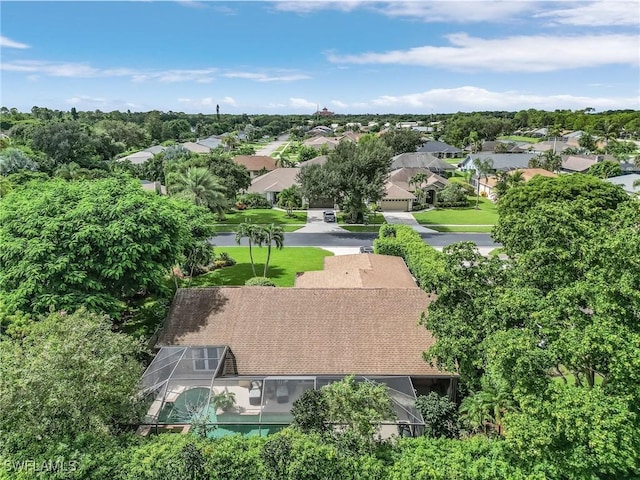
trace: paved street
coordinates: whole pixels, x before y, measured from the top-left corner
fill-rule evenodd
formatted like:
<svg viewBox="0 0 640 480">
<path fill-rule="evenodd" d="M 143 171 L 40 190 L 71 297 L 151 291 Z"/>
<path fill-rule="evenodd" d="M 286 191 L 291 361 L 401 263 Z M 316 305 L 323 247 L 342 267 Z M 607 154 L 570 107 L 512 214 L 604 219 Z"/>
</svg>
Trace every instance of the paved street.
<svg viewBox="0 0 640 480">
<path fill-rule="evenodd" d="M 330 247 L 357 247 L 372 244 L 378 233 L 345 232 L 327 233 L 285 233 L 285 246 L 307 246 Z M 426 243 L 435 247 L 443 247 L 457 242 L 466 241 L 473 241 L 480 247 L 499 247 L 500 245 L 494 242 L 488 233 L 423 233 L 422 237 Z M 221 233 L 212 239 L 212 244 L 220 246 L 236 246 L 235 233 Z M 245 239 L 241 245 L 246 245 Z"/>
</svg>

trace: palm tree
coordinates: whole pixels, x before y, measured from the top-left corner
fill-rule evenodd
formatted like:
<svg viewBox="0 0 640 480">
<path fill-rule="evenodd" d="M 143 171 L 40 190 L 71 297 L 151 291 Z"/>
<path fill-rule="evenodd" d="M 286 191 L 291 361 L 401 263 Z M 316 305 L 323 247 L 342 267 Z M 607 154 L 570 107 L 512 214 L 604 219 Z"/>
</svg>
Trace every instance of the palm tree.
<svg viewBox="0 0 640 480">
<path fill-rule="evenodd" d="M 560 169 L 562 164 L 562 158 L 551 150 L 548 150 L 543 153 L 535 157 L 530 160 L 528 166 L 531 168 L 541 168 L 551 172 L 557 173 Z"/>
<path fill-rule="evenodd" d="M 488 176 L 490 172 L 493 168 L 493 161 L 491 158 L 481 159 L 476 157 L 473 161 L 473 166 L 474 164 L 476 174 L 477 190 L 477 196 L 475 209 L 479 209 L 480 183 L 480 178 L 484 178 L 486 183 Z"/>
<path fill-rule="evenodd" d="M 300 197 L 299 188 L 295 185 L 286 189 L 282 190 L 278 196 L 278 201 L 279 205 L 285 208 L 287 213 L 285 214 L 289 217 L 293 217 L 293 209 L 298 205 L 299 197 Z"/>
<path fill-rule="evenodd" d="M 217 213 L 219 217 L 223 217 L 227 202 L 225 194 L 226 188 L 220 183 L 219 179 L 215 176 L 205 167 L 190 167 L 183 173 L 178 175 L 173 179 L 173 183 L 169 187 L 169 192 L 189 199 L 197 205 L 204 206 Z"/>
<path fill-rule="evenodd" d="M 240 144 L 240 140 L 236 131 L 232 131 L 234 132 L 229 133 L 222 138 L 221 142 L 226 146 L 228 152 L 232 150 Z"/>
<path fill-rule="evenodd" d="M 260 246 L 263 240 L 265 242 L 268 248 L 266 261 L 264 267 L 264 271 L 263 276 L 266 277 L 270 259 L 272 244 L 275 244 L 275 248 L 282 249 L 284 245 L 284 231 L 282 226 L 273 224 L 261 228 L 262 234 Z"/>
<path fill-rule="evenodd" d="M 248 238 L 249 254 L 252 268 L 253 276 L 256 277 L 255 265 L 252 251 L 252 247 L 254 243 L 261 245 L 262 243 L 262 229 L 259 225 L 255 225 L 247 221 L 238 225 L 236 232 L 235 239 L 237 244 L 240 245 L 242 238 Z"/>
<path fill-rule="evenodd" d="M 491 421 L 498 435 L 502 435 L 503 421 L 503 417 L 505 413 L 514 409 L 513 399 L 511 394 L 504 383 L 499 383 L 491 381 L 491 379 L 486 376 L 482 378 L 482 391 L 477 394 L 482 396 L 484 403 L 488 408 Z"/>
<path fill-rule="evenodd" d="M 486 434 L 486 427 L 491 421 L 491 407 L 487 400 L 487 396 L 482 394 L 484 392 L 477 392 L 465 398 L 462 402 L 459 409 L 460 416 L 463 424 L 473 432 L 482 431 Z"/>
<path fill-rule="evenodd" d="M 409 185 L 415 185 L 415 193 L 418 198 L 418 202 L 422 204 L 421 199 L 425 196 L 425 192 L 422 186 L 427 180 L 429 176 L 424 172 L 419 172 L 409 179 Z"/>
</svg>

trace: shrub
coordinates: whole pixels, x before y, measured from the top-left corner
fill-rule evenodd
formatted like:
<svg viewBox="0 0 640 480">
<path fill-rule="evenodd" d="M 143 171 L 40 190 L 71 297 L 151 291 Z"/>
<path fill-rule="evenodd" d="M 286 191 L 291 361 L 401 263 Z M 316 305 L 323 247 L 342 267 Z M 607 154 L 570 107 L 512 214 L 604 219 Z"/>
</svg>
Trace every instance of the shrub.
<svg viewBox="0 0 640 480">
<path fill-rule="evenodd" d="M 239 202 L 236 202 L 235 205 L 236 210 L 245 210 L 247 209 L 247 205 L 243 203 Z"/>
<path fill-rule="evenodd" d="M 440 208 L 464 208 L 469 206 L 469 202 L 470 201 L 467 200 L 460 202 L 441 202 L 437 203 L 437 207 Z"/>
<path fill-rule="evenodd" d="M 245 286 L 263 286 L 274 287 L 276 286 L 274 282 L 270 279 L 266 277 L 262 277 L 259 276 L 250 278 L 245 282 Z"/>
<path fill-rule="evenodd" d="M 251 209 L 264 208 L 271 208 L 272 206 L 268 200 L 265 197 L 258 193 L 249 193 L 241 195 L 237 198 L 237 202 L 240 203 L 245 204 L 247 208 Z"/>
<path fill-rule="evenodd" d="M 223 267 L 224 266 L 232 266 L 236 264 L 236 261 L 226 252 L 221 252 L 218 256 L 216 260 L 224 263 Z"/>
<path fill-rule="evenodd" d="M 437 199 L 438 203 L 461 202 L 468 202 L 467 197 L 467 190 L 462 184 L 455 182 L 450 182 L 441 190 L 437 193 Z"/>
</svg>

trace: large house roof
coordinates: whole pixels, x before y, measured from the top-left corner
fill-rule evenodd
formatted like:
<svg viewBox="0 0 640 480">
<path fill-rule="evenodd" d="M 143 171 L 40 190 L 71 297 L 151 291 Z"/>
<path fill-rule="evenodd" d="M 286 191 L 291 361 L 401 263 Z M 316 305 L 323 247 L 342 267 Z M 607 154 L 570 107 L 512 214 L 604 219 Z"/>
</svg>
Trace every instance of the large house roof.
<svg viewBox="0 0 640 480">
<path fill-rule="evenodd" d="M 212 287 L 180 289 L 176 293 L 170 313 L 156 346 L 178 345 L 187 346 L 228 345 L 233 354 L 239 375 L 341 375 L 354 373 L 366 375 L 452 376 L 423 361 L 422 353 L 436 342 L 430 332 L 417 323 L 432 298 L 420 288 L 295 288 L 253 287 Z"/>
<path fill-rule="evenodd" d="M 537 175 L 541 176 L 554 178 L 558 175 L 554 173 L 541 168 L 526 168 L 524 169 L 520 169 L 507 172 L 513 174 L 518 171 L 522 173 L 522 177 L 525 182 L 527 182 Z M 498 178 L 495 176 L 490 176 L 487 178 L 482 178 L 478 181 L 481 185 L 485 185 L 491 188 L 495 187 L 498 182 Z"/>
<path fill-rule="evenodd" d="M 207 147 L 207 146 L 192 142 L 186 142 L 182 144 L 184 148 L 193 153 L 200 154 L 204 154 L 209 153 L 211 152 L 211 148 Z"/>
<path fill-rule="evenodd" d="M 589 156 L 570 155 L 562 157 L 562 164 L 561 169 L 576 172 L 583 172 L 587 170 L 598 161 L 598 158 L 594 156 L 589 157 Z"/>
<path fill-rule="evenodd" d="M 320 288 L 324 287 L 335 288 L 418 288 L 413 278 L 401 257 L 369 254 L 354 254 L 352 255 L 329 256 L 324 258 L 324 269 L 320 271 L 310 271 L 299 274 L 294 285 L 298 288 Z"/>
<path fill-rule="evenodd" d="M 628 194 L 640 193 L 640 186 L 635 187 L 633 186 L 634 182 L 640 180 L 640 174 L 631 174 L 627 175 L 624 175 L 608 178 L 604 180 L 613 184 L 620 185 Z"/>
<path fill-rule="evenodd" d="M 438 141 L 431 141 L 427 142 L 417 149 L 417 152 L 438 153 L 446 153 L 455 154 L 462 153 L 462 150 L 454 146 Z"/>
<path fill-rule="evenodd" d="M 529 160 L 538 155 L 530 153 L 512 153 L 500 154 L 484 152 L 479 152 L 481 153 L 469 154 L 465 160 L 461 162 L 461 166 L 466 169 L 475 169 L 473 162 L 474 159 L 491 159 L 493 162 L 493 169 L 498 170 L 508 170 L 528 168 Z"/>
<path fill-rule="evenodd" d="M 385 192 L 384 199 L 395 200 L 411 200 L 416 199 L 416 196 L 412 193 L 399 186 L 396 185 L 390 182 L 387 182 L 384 187 Z"/>
<path fill-rule="evenodd" d="M 391 170 L 402 168 L 425 168 L 434 172 L 455 170 L 454 166 L 426 152 L 412 152 L 397 155 L 392 158 Z"/>
<path fill-rule="evenodd" d="M 390 172 L 387 181 L 401 188 L 410 192 L 414 192 L 417 186 L 409 182 L 416 175 L 420 173 L 425 173 L 428 177 L 425 183 L 421 187 L 426 187 L 439 184 L 443 187 L 450 182 L 447 179 L 436 174 L 425 168 L 401 168 Z"/>
<path fill-rule="evenodd" d="M 254 193 L 279 192 L 294 185 L 298 185 L 297 176 L 301 168 L 278 168 L 256 178 L 255 177 L 247 192 Z"/>
<path fill-rule="evenodd" d="M 264 169 L 268 171 L 276 170 L 276 165 L 275 161 L 272 157 L 266 156 L 253 156 L 241 155 L 235 157 L 234 160 L 237 163 L 245 166 L 249 172 L 253 171 L 257 172 Z"/>
<path fill-rule="evenodd" d="M 299 163 L 300 168 L 301 167 L 313 165 L 324 165 L 328 160 L 328 156 L 324 155 L 320 156 L 318 156 L 312 159 L 302 162 Z"/>
<path fill-rule="evenodd" d="M 303 144 L 307 146 L 315 147 L 320 147 L 325 144 L 330 150 L 334 148 L 339 144 L 339 140 L 327 137 L 315 137 L 308 139 L 304 140 Z"/>
</svg>

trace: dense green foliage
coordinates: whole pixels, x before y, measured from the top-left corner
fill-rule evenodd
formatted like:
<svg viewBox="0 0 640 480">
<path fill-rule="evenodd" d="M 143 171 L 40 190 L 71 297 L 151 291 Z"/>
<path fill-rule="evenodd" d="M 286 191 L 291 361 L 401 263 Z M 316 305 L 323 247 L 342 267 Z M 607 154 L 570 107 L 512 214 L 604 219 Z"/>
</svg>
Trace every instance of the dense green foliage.
<svg viewBox="0 0 640 480">
<path fill-rule="evenodd" d="M 349 223 L 363 223 L 366 210 L 366 201 L 375 202 L 383 197 L 385 180 L 391 160 L 391 150 L 382 140 L 373 136 L 366 136 L 361 138 L 358 144 L 344 140 L 329 154 L 327 163 L 323 165 L 314 165 L 302 168 L 299 177 L 303 195 L 310 200 L 333 198 L 349 219 Z"/>
<path fill-rule="evenodd" d="M 270 279 L 266 277 L 260 276 L 256 277 L 253 277 L 247 280 L 245 283 L 246 286 L 260 286 L 275 287 L 275 283 Z"/>
<path fill-rule="evenodd" d="M 374 242 L 375 252 L 379 254 L 398 256 L 402 257 L 420 286 L 429 292 L 444 267 L 443 257 L 440 252 L 425 243 L 417 232 L 409 226 L 394 224 L 383 224 L 380 229 L 378 238 Z"/>
<path fill-rule="evenodd" d="M 126 306 L 126 302 L 146 293 L 160 292 L 164 287 L 166 277 L 171 268 L 185 258 L 211 235 L 206 226 L 212 223 L 203 210 L 141 190 L 138 181 L 113 177 L 105 180 L 67 182 L 59 179 L 30 183 L 11 192 L 0 204 L 0 292 L 8 310 L 45 313 L 51 308 L 74 311 L 83 306 L 92 311 L 103 312 L 118 316 Z"/>
</svg>

